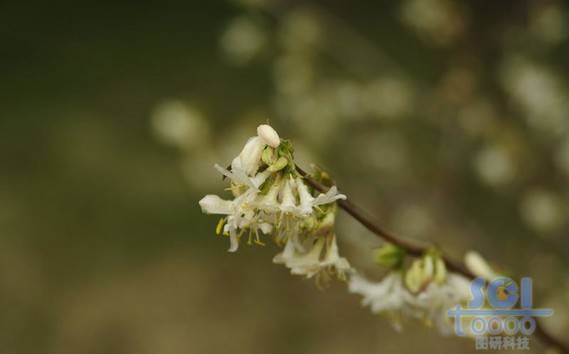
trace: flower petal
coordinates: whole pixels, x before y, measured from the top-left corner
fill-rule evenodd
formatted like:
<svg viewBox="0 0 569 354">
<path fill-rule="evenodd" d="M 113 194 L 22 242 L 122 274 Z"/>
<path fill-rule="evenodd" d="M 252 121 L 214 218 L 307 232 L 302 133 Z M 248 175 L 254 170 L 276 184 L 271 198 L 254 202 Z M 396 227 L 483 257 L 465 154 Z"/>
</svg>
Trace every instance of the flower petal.
<svg viewBox="0 0 569 354">
<path fill-rule="evenodd" d="M 263 139 L 257 136 L 249 139 L 240 154 L 239 158 L 241 162 L 241 166 L 247 175 L 252 176 L 256 173 L 261 163 L 261 158 L 263 150 L 266 145 Z"/>
<path fill-rule="evenodd" d="M 281 210 L 284 212 L 294 212 L 296 209 L 296 199 L 292 191 L 292 180 L 288 180 L 283 183 L 283 186 L 281 192 L 281 196 L 282 200 L 281 205 Z"/>
<path fill-rule="evenodd" d="M 229 171 L 218 164 L 213 165 L 220 173 L 229 178 L 233 181 L 239 184 L 244 185 L 257 189 L 257 188 L 243 170 L 238 167 L 232 165 L 232 171 Z"/>
<path fill-rule="evenodd" d="M 311 214 L 312 210 L 313 203 L 315 198 L 310 194 L 307 187 L 299 177 L 296 181 L 297 190 L 299 195 L 300 203 L 299 209 L 301 213 L 306 214 Z"/>
<path fill-rule="evenodd" d="M 313 203 L 314 206 L 325 204 L 328 204 L 340 199 L 344 200 L 348 198 L 344 194 L 339 194 L 336 186 L 332 186 L 325 194 L 321 194 L 317 196 Z"/>
<path fill-rule="evenodd" d="M 230 230 L 230 247 L 228 250 L 228 252 L 235 252 L 238 250 L 239 242 L 237 232 L 235 229 L 231 229 L 233 230 Z"/>
<path fill-rule="evenodd" d="M 213 214 L 217 214 L 228 215 L 232 213 L 234 209 L 232 201 L 222 200 L 219 196 L 215 195 L 207 195 L 202 198 L 199 202 L 201 208 L 204 213 Z"/>
<path fill-rule="evenodd" d="M 278 147 L 280 144 L 280 139 L 278 134 L 270 125 L 264 124 L 258 126 L 257 131 L 258 136 L 263 139 L 264 142 L 268 145 L 274 148 Z"/>
</svg>

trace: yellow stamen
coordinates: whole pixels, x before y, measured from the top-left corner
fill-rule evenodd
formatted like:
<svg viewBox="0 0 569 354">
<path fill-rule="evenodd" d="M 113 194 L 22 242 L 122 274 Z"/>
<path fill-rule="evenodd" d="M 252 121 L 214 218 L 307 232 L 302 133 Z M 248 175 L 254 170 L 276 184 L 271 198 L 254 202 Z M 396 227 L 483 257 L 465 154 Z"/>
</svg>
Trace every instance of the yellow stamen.
<svg viewBox="0 0 569 354">
<path fill-rule="evenodd" d="M 220 236 L 221 235 L 223 231 L 223 227 L 225 223 L 225 217 L 223 218 L 221 218 L 218 222 L 215 230 L 216 234 L 216 235 Z"/>
<path fill-rule="evenodd" d="M 257 229 L 255 232 L 255 241 L 254 241 L 257 245 L 264 246 L 265 246 L 265 242 L 264 244 L 260 239 L 260 237 Z"/>
</svg>

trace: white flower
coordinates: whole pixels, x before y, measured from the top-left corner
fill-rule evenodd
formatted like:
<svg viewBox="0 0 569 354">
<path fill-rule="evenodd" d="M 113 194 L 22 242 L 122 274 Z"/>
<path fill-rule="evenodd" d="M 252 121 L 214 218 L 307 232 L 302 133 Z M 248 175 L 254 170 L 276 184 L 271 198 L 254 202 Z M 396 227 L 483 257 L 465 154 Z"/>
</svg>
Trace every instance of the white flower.
<svg viewBox="0 0 569 354">
<path fill-rule="evenodd" d="M 293 179 L 288 179 L 283 182 L 281 194 L 281 199 L 282 201 L 280 206 L 280 210 L 285 213 L 292 213 L 296 211 L 296 198 L 293 193 L 293 187 L 297 187 Z"/>
<path fill-rule="evenodd" d="M 459 304 L 465 303 L 470 297 L 470 282 L 462 276 L 455 274 L 449 274 L 444 284 L 438 284 L 434 282 L 430 283 L 425 290 L 417 295 L 415 303 L 418 312 L 423 319 L 427 320 L 428 324 L 434 323 L 442 335 L 451 335 L 453 328 L 453 323 L 451 319 L 448 315 L 448 310 L 455 307 Z"/>
<path fill-rule="evenodd" d="M 297 189 L 299 197 L 300 204 L 299 205 L 299 211 L 304 214 L 310 214 L 314 205 L 315 198 L 310 194 L 308 188 L 303 181 L 299 179 L 297 182 Z"/>
<path fill-rule="evenodd" d="M 266 195 L 262 196 L 258 198 L 257 205 L 259 208 L 268 212 L 275 212 L 280 210 L 280 204 L 278 201 L 279 193 L 281 189 L 281 185 L 278 183 L 274 183 L 270 188 Z"/>
<path fill-rule="evenodd" d="M 338 193 L 338 189 L 334 186 L 328 190 L 325 194 L 321 193 L 317 197 L 313 197 L 308 190 L 308 188 L 302 178 L 298 178 L 294 179 L 290 179 L 283 190 L 283 200 L 281 210 L 284 212 L 292 213 L 298 216 L 305 216 L 311 214 L 314 207 L 321 205 L 333 203 L 337 200 L 342 199 L 346 199 L 346 195 Z"/>
<path fill-rule="evenodd" d="M 381 282 L 373 283 L 356 274 L 351 277 L 349 284 L 349 291 L 363 296 L 362 305 L 370 307 L 373 314 L 385 313 L 393 317 L 395 329 L 401 329 L 401 321 L 403 317 L 408 317 L 421 319 L 430 324 L 434 323 L 442 334 L 449 334 L 452 329 L 452 323 L 447 315 L 447 311 L 455 306 L 468 300 L 469 296 L 469 283 L 467 279 L 459 275 L 449 274 L 445 282 L 441 284 L 432 282 L 423 290 L 417 294 L 413 294 L 406 288 L 401 271 L 391 271 Z"/>
<path fill-rule="evenodd" d="M 287 240 L 284 250 L 273 258 L 273 262 L 279 264 L 283 264 L 291 270 L 291 274 L 302 275 L 308 278 L 316 277 L 318 281 L 320 279 L 326 281 L 331 275 L 335 275 L 340 279 L 345 279 L 347 273 L 353 270 L 346 259 L 339 256 L 335 235 L 332 232 L 327 235 L 321 236 L 308 241 L 313 242 L 310 249 L 306 251 L 299 250 L 297 235 L 294 235 Z"/>
<path fill-rule="evenodd" d="M 242 169 L 239 164 L 232 164 L 232 170 L 230 171 L 215 163 L 214 167 L 223 175 L 227 177 L 234 182 L 239 185 L 246 186 L 257 190 L 273 172 L 267 170 L 260 173 L 253 177 L 249 177 L 246 172 Z"/>
<path fill-rule="evenodd" d="M 238 184 L 243 185 L 257 189 L 266 179 L 272 172 L 267 170 L 259 174 L 257 172 L 262 162 L 261 157 L 266 144 L 259 136 L 249 138 L 249 139 L 239 155 L 232 160 L 230 171 L 217 164 L 214 166 L 220 173 L 229 178 L 234 182 Z"/>
<path fill-rule="evenodd" d="M 276 211 L 299 218 L 302 218 L 312 214 L 314 208 L 320 205 L 329 204 L 341 199 L 346 199 L 346 195 L 339 194 L 335 186 L 331 188 L 326 194 L 319 194 L 316 198 L 311 195 L 307 186 L 303 179 L 299 177 L 295 178 L 291 177 L 274 182 L 266 195 L 259 198 L 258 204 L 259 208 L 272 211 Z M 253 184 L 258 184 L 254 180 Z"/>
<path fill-rule="evenodd" d="M 491 280 L 498 277 L 498 273 L 495 272 L 486 261 L 480 254 L 474 251 L 468 251 L 464 257 L 464 262 L 468 270 L 478 277 L 481 277 L 487 280 Z"/>
<path fill-rule="evenodd" d="M 325 194 L 320 194 L 313 202 L 313 206 L 323 205 L 324 204 L 328 204 L 336 201 L 337 200 L 344 200 L 348 198 L 345 195 L 341 194 L 339 194 L 336 186 L 332 186 Z"/>
<path fill-rule="evenodd" d="M 204 213 L 223 215 L 216 232 L 229 236 L 231 245 L 228 251 L 235 252 L 243 235 L 248 235 L 248 243 L 262 244 L 261 235 L 271 236 L 277 244 L 281 245 L 287 240 L 287 246 L 292 245 L 299 254 L 292 254 L 295 261 L 301 254 L 303 261 L 293 266 L 286 257 L 284 263 L 294 268 L 294 274 L 303 274 L 310 277 L 322 273 L 322 268 L 342 275 L 349 266 L 345 260 L 337 255 L 337 246 L 334 237 L 327 236 L 317 239 L 307 253 L 301 240 L 306 241 L 307 230 L 314 226 L 315 212 L 321 217 L 323 212 L 333 213 L 332 209 L 327 209 L 323 205 L 332 203 L 339 199 L 346 199 L 345 195 L 339 194 L 336 188 L 332 187 L 327 193 L 313 196 L 310 189 L 296 172 L 285 167 L 292 165 L 292 151 L 288 144 L 276 150 L 272 150 L 282 143 L 275 130 L 267 125 L 262 125 L 257 128 L 258 135 L 249 139 L 238 156 L 233 159 L 229 170 L 217 164 L 214 167 L 223 175 L 231 180 L 230 190 L 233 194 L 234 200 L 225 200 L 215 195 L 206 195 L 199 203 Z M 284 255 L 290 252 L 285 249 Z"/>
<path fill-rule="evenodd" d="M 403 280 L 402 273 L 398 271 L 394 271 L 385 276 L 383 280 L 377 283 L 373 283 L 367 280 L 358 274 L 353 275 L 350 279 L 349 284 L 349 292 L 363 295 L 362 305 L 370 307 L 372 312 L 376 314 L 383 313 L 389 313 L 396 321 L 394 324 L 396 329 L 400 329 L 400 318 L 402 314 L 411 315 L 411 306 L 415 301 L 413 296 L 405 287 Z"/>
<path fill-rule="evenodd" d="M 223 233 L 229 235 L 230 239 L 230 246 L 229 251 L 234 252 L 238 249 L 239 239 L 245 229 L 249 229 L 250 241 L 253 235 L 256 243 L 261 243 L 259 233 L 260 231 L 266 234 L 272 232 L 272 226 L 264 220 L 263 214 L 257 213 L 253 207 L 252 201 L 257 197 L 257 191 L 253 189 L 249 189 L 245 193 L 230 201 L 222 199 L 215 195 L 208 195 L 201 199 L 199 203 L 204 213 L 213 214 L 227 215 L 223 229 Z"/>
<path fill-rule="evenodd" d="M 273 148 L 279 147 L 280 143 L 280 139 L 278 134 L 270 125 L 264 124 L 259 126 L 258 125 L 257 132 L 258 136 L 268 145 Z"/>
</svg>

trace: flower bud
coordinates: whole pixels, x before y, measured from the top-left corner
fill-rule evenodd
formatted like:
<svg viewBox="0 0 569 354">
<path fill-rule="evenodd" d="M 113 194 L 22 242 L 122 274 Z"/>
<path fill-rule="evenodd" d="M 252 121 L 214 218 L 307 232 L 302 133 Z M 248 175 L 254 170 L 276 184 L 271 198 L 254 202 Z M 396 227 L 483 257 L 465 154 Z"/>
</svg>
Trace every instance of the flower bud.
<svg viewBox="0 0 569 354">
<path fill-rule="evenodd" d="M 414 261 L 405 274 L 405 284 L 409 290 L 413 293 L 417 293 L 422 287 L 423 282 L 422 277 L 422 269 L 418 266 L 420 261 Z"/>
<path fill-rule="evenodd" d="M 271 172 L 276 172 L 281 170 L 285 168 L 288 164 L 289 163 L 287 158 L 283 157 L 280 157 L 274 164 L 270 165 L 268 169 L 267 170 Z"/>
<path fill-rule="evenodd" d="M 257 171 L 259 167 L 261 160 L 262 152 L 263 154 L 264 143 L 260 137 L 254 137 L 250 138 L 244 147 L 239 156 L 241 167 L 249 176 L 253 176 Z"/>
<path fill-rule="evenodd" d="M 405 276 L 405 282 L 409 290 L 414 293 L 417 293 L 425 289 L 426 286 L 433 280 L 435 269 L 435 265 L 433 257 L 431 255 L 427 255 L 422 258 L 414 261 L 409 268 Z"/>
<path fill-rule="evenodd" d="M 447 277 L 447 271 L 446 266 L 442 258 L 438 256 L 437 255 L 434 259 L 435 270 L 434 273 L 434 281 L 439 284 L 441 284 L 445 282 Z"/>
<path fill-rule="evenodd" d="M 474 251 L 470 251 L 466 253 L 464 258 L 464 262 L 468 270 L 477 276 L 484 278 L 488 280 L 495 278 L 497 275 L 483 257 L 478 253 Z"/>
<path fill-rule="evenodd" d="M 232 210 L 232 202 L 228 201 L 222 199 L 216 195 L 207 195 L 199 201 L 200 208 L 201 207 L 203 212 L 210 214 L 231 214 Z"/>
<path fill-rule="evenodd" d="M 430 280 L 433 278 L 435 271 L 435 267 L 434 258 L 430 255 L 428 255 L 423 258 L 423 274 L 426 280 Z"/>
<path fill-rule="evenodd" d="M 263 151 L 261 159 L 265 164 L 270 166 L 271 165 L 275 162 L 275 158 L 274 149 L 270 147 L 266 147 Z"/>
<path fill-rule="evenodd" d="M 405 252 L 400 248 L 392 244 L 388 243 L 376 250 L 375 255 L 375 262 L 380 265 L 390 268 L 399 268 L 402 264 L 405 256 Z"/>
<path fill-rule="evenodd" d="M 258 136 L 269 146 L 275 148 L 279 146 L 280 144 L 280 140 L 279 136 L 275 130 L 269 125 L 265 124 L 258 126 L 257 131 Z"/>
</svg>

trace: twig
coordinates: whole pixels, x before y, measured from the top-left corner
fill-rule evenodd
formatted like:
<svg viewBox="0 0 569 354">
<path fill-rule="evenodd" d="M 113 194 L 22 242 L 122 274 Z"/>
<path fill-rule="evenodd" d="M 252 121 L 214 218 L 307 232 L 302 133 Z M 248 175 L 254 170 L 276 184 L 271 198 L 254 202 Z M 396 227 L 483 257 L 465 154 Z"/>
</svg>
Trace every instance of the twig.
<svg viewBox="0 0 569 354">
<path fill-rule="evenodd" d="M 411 256 L 419 257 L 429 250 L 428 248 L 417 244 L 411 241 L 399 238 L 388 232 L 368 217 L 363 210 L 348 200 L 338 200 L 337 203 L 341 208 L 373 233 L 384 240 L 401 248 L 407 252 Z M 536 321 L 536 327 L 535 334 L 542 342 L 548 346 L 558 348 L 562 353 L 569 354 L 569 349 L 566 344 L 555 338 L 550 334 Z M 470 279 L 477 277 L 461 263 L 451 259 L 447 256 L 441 255 L 448 269 L 457 273 L 461 274 Z M 325 194 L 329 188 L 310 177 L 304 170 L 297 166 L 295 167 L 298 172 L 313 188 Z"/>
</svg>

